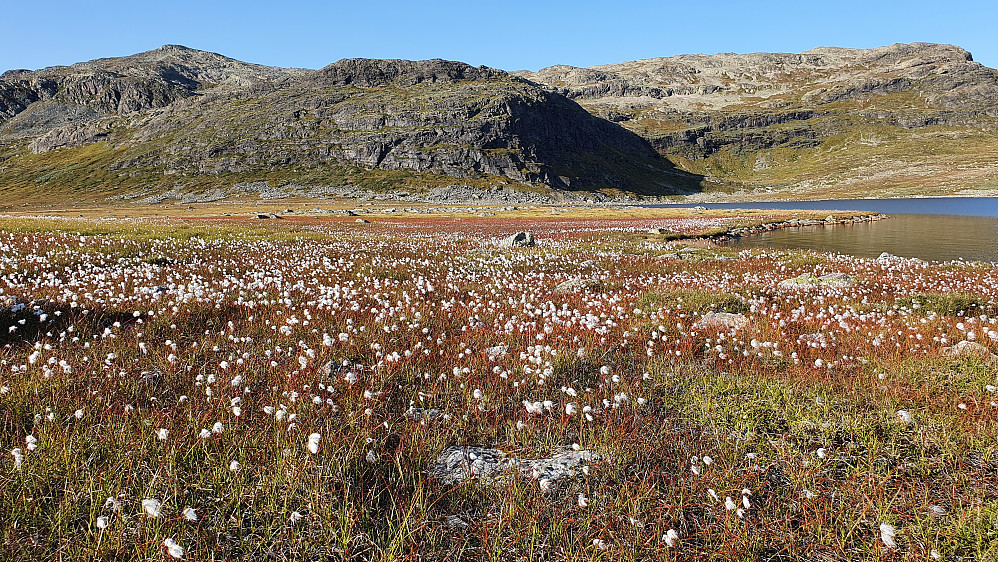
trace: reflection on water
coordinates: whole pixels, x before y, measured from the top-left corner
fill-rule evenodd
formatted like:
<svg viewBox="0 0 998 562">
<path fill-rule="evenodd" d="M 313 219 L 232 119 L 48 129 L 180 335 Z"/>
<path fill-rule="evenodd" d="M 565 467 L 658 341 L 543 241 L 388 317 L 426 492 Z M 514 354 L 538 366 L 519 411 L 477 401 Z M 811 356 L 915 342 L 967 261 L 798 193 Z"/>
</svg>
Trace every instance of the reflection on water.
<svg viewBox="0 0 998 562">
<path fill-rule="evenodd" d="M 942 261 L 961 259 L 977 261 L 998 261 L 998 217 L 897 214 L 878 222 L 831 226 L 812 226 L 771 231 L 739 239 L 729 244 L 736 247 L 800 248 L 826 252 L 835 252 L 866 257 L 876 257 L 885 252 L 901 256 Z"/>
<path fill-rule="evenodd" d="M 778 230 L 751 236 L 732 242 L 735 247 L 800 248 L 870 257 L 886 252 L 900 256 L 942 261 L 962 259 L 974 261 L 998 262 L 998 198 L 946 198 L 826 200 L 816 201 L 715 203 L 703 203 L 704 208 L 843 210 L 884 213 L 890 215 L 889 219 L 877 222 L 832 227 L 818 226 Z M 692 207 L 688 204 L 651 206 L 654 207 Z"/>
</svg>

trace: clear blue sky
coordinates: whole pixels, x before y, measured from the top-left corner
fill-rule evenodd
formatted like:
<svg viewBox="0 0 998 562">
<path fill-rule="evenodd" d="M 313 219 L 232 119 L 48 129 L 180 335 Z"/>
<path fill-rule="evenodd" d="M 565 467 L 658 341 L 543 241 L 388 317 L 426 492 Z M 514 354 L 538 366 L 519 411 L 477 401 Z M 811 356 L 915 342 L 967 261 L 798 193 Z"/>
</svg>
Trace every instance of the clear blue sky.
<svg viewBox="0 0 998 562">
<path fill-rule="evenodd" d="M 685 53 L 750 52 L 799 52 L 816 46 L 873 47 L 899 42 L 919 41 L 958 44 L 972 52 L 976 61 L 998 68 L 998 2 L 985 0 L 963 2 L 822 0 L 735 2 L 723 0 L 645 1 L 621 0 L 617 2 L 520 0 L 501 2 L 439 0 L 271 1 L 222 1 L 112 2 L 104 0 L 34 2 L 1 0 L 0 9 L 4 23 L 0 38 L 0 71 L 16 68 L 36 68 L 112 56 L 123 56 L 173 43 L 220 53 L 240 60 L 276 66 L 318 68 L 345 57 L 424 59 L 444 58 L 509 70 L 536 69 L 555 64 L 586 66 Z"/>
</svg>

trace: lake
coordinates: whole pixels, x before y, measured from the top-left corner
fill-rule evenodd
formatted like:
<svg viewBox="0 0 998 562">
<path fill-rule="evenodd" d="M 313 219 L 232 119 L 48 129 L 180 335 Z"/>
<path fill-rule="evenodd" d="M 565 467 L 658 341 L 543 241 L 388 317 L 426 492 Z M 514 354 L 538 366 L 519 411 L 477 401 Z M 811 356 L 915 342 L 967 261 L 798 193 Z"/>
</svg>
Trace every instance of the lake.
<svg viewBox="0 0 998 562">
<path fill-rule="evenodd" d="M 728 243 L 735 247 L 792 248 L 841 253 L 866 257 L 876 257 L 885 252 L 901 256 L 941 261 L 963 260 L 998 262 L 998 198 L 915 198 L 911 199 L 860 199 L 781 202 L 702 203 L 698 205 L 707 208 L 842 210 L 885 213 L 891 217 L 877 222 L 830 226 L 822 225 L 782 229 L 745 237 Z M 670 205 L 653 205 L 653 207 L 692 207 L 697 205 Z"/>
</svg>

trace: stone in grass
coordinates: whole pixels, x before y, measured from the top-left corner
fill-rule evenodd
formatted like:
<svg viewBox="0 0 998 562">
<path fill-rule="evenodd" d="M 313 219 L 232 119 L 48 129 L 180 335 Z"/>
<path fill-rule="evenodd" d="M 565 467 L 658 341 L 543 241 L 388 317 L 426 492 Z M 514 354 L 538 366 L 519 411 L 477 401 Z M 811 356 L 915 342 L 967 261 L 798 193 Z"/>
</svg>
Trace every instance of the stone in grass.
<svg viewBox="0 0 998 562">
<path fill-rule="evenodd" d="M 746 326 L 749 322 L 748 318 L 743 314 L 720 312 L 711 312 L 704 315 L 698 323 L 697 326 L 701 328 L 729 329 L 740 329 Z"/>
<path fill-rule="evenodd" d="M 319 371 L 320 376 L 323 376 L 333 380 L 341 379 L 351 384 L 354 384 L 363 378 L 365 369 L 363 365 L 351 362 L 347 359 L 340 362 L 334 361 L 329 361 L 322 366 Z"/>
<path fill-rule="evenodd" d="M 499 345 L 486 348 L 484 351 L 490 360 L 494 361 L 499 358 L 507 355 L 509 351 L 509 346 L 505 344 L 499 344 Z"/>
<path fill-rule="evenodd" d="M 428 409 L 412 407 L 405 414 L 406 418 L 418 421 L 426 420 L 427 421 L 432 421 L 443 418 L 444 414 L 435 408 Z"/>
<path fill-rule="evenodd" d="M 438 456 L 434 465 L 429 469 L 429 475 L 448 485 L 456 485 L 472 478 L 476 478 L 486 481 L 493 481 L 510 470 L 516 463 L 515 459 L 509 457 L 503 452 L 499 450 L 472 446 L 451 446 L 444 449 Z"/>
<path fill-rule="evenodd" d="M 535 241 L 532 233 L 520 231 L 503 240 L 502 245 L 506 247 L 530 247 L 535 245 Z"/>
<path fill-rule="evenodd" d="M 502 477 L 517 473 L 523 477 L 537 480 L 545 490 L 553 483 L 563 478 L 575 476 L 584 464 L 598 460 L 598 455 L 588 450 L 561 450 L 549 457 L 534 459 L 518 459 L 496 449 L 468 446 L 450 446 L 443 450 L 438 456 L 434 465 L 429 471 L 429 475 L 448 485 L 456 485 L 473 478 L 486 482 L 494 482 Z"/>
<path fill-rule="evenodd" d="M 0 298 L 0 308 L 12 309 L 13 312 L 17 312 L 24 308 L 28 302 L 27 300 L 17 296 L 7 295 L 2 295 Z M 18 310 L 13 310 L 15 307 Z"/>
<path fill-rule="evenodd" d="M 975 357 L 983 360 L 990 361 L 998 360 L 998 356 L 991 352 L 984 345 L 974 342 L 963 340 L 950 347 L 944 347 L 942 350 L 944 356 L 957 358 L 968 357 Z"/>
<path fill-rule="evenodd" d="M 587 291 L 595 291 L 600 289 L 601 284 L 598 280 L 579 278 L 573 278 L 559 283 L 554 289 L 554 293 L 559 294 L 575 293 Z"/>
<path fill-rule="evenodd" d="M 795 278 L 784 280 L 779 283 L 779 287 L 784 288 L 800 288 L 823 287 L 836 287 L 847 286 L 855 283 L 855 279 L 850 275 L 843 273 L 833 273 L 824 275 L 819 277 L 809 273 L 805 273 Z"/>
</svg>

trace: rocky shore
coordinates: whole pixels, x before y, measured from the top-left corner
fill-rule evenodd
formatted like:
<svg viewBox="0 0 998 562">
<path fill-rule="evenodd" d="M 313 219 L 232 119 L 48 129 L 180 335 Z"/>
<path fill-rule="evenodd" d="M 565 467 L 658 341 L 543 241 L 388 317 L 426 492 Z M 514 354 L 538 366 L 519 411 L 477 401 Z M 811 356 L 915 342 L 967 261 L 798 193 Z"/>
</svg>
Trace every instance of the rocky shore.
<svg viewBox="0 0 998 562">
<path fill-rule="evenodd" d="M 723 242 L 765 232 L 788 228 L 795 228 L 813 226 L 827 226 L 844 225 L 879 221 L 889 217 L 879 213 L 860 215 L 847 218 L 836 218 L 830 214 L 825 220 L 805 219 L 791 219 L 770 223 L 764 223 L 758 226 L 737 228 L 715 236 L 710 237 L 713 241 Z"/>
</svg>

